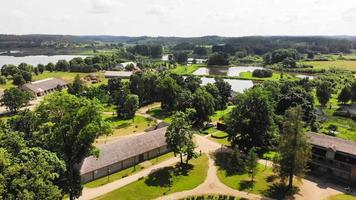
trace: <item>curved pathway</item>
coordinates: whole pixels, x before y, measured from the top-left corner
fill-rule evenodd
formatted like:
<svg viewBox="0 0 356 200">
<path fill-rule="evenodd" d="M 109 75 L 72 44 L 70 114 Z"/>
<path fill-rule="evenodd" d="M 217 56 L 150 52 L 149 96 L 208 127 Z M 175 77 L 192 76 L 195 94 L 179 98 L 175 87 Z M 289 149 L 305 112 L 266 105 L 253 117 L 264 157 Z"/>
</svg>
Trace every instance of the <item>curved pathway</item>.
<svg viewBox="0 0 356 200">
<path fill-rule="evenodd" d="M 198 148 L 201 152 L 209 154 L 209 165 L 207 177 L 205 181 L 200 185 L 192 190 L 179 192 L 157 198 L 157 200 L 171 200 L 180 199 L 189 196 L 193 196 L 207 194 L 221 194 L 242 197 L 247 198 L 252 200 L 259 199 L 269 199 L 257 195 L 241 191 L 235 190 L 221 183 L 219 179 L 216 174 L 217 168 L 214 163 L 214 161 L 211 156 L 212 153 L 221 148 L 221 145 L 215 142 L 209 140 L 203 136 L 197 135 L 196 134 L 195 138 L 197 145 L 198 143 Z"/>
</svg>

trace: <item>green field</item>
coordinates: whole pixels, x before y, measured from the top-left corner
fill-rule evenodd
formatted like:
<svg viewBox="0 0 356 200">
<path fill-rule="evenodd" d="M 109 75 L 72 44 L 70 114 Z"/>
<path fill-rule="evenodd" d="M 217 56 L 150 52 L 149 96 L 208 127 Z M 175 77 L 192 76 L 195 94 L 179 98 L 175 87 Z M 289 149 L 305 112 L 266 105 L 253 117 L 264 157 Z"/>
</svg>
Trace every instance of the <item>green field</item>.
<svg viewBox="0 0 356 200">
<path fill-rule="evenodd" d="M 335 125 L 339 128 L 336 130 L 340 133 L 335 136 L 345 139 L 349 140 L 356 141 L 356 121 L 355 121 L 350 118 L 343 117 L 339 116 L 334 116 L 333 114 L 337 109 L 339 106 L 337 100 L 337 95 L 333 94 L 326 108 L 323 108 L 323 112 L 325 113 L 327 120 L 327 121 L 323 123 L 321 128 L 319 132 L 324 133 L 328 133 L 328 126 L 331 124 Z M 320 103 L 316 97 L 315 91 L 313 91 L 314 100 L 315 104 L 316 107 L 320 107 Z M 331 108 L 330 110 L 330 106 L 331 104 Z"/>
<path fill-rule="evenodd" d="M 122 178 L 124 177 L 122 176 L 128 176 L 136 173 L 146 168 L 159 163 L 170 158 L 174 157 L 174 154 L 172 153 L 168 153 L 163 155 L 162 155 L 152 159 L 139 164 L 136 165 L 138 166 L 133 166 L 120 171 L 112 174 L 110 176 L 106 176 L 93 181 L 85 184 L 84 186 L 88 188 L 93 188 L 97 187 L 113 182 Z"/>
<path fill-rule="evenodd" d="M 332 69 L 340 69 L 345 70 L 356 71 L 356 61 L 340 60 L 337 60 L 333 61 L 304 61 L 300 63 L 307 65 L 311 65 L 316 69 L 327 69 L 325 70 Z"/>
<path fill-rule="evenodd" d="M 281 79 L 281 74 L 277 72 L 273 72 L 272 77 L 262 78 L 257 77 L 253 77 L 252 72 L 241 72 L 239 75 L 240 78 L 248 79 L 253 80 L 272 80 L 277 81 Z M 295 78 L 285 73 L 283 75 L 283 79 L 295 79 Z"/>
<path fill-rule="evenodd" d="M 154 107 L 156 108 L 152 108 L 147 111 L 147 115 L 148 114 L 156 118 L 165 121 L 163 122 L 171 123 L 172 119 L 170 114 L 164 111 L 159 107 Z"/>
<path fill-rule="evenodd" d="M 193 189 L 202 183 L 205 179 L 207 175 L 208 165 L 208 159 L 207 155 L 203 155 L 193 160 L 192 159 L 190 167 L 186 168 L 182 170 L 180 166 L 171 167 L 167 167 L 159 170 L 142 179 L 132 183 L 126 186 L 113 191 L 97 198 L 97 200 L 114 200 L 118 198 L 128 200 L 147 200 L 154 199 L 161 196 L 181 191 Z"/>
<path fill-rule="evenodd" d="M 108 136 L 103 136 L 99 137 L 96 141 L 96 143 L 104 143 L 112 140 L 120 136 L 123 136 L 138 133 L 144 132 L 144 130 L 156 124 L 155 122 L 151 120 L 141 116 L 135 116 L 134 119 L 125 120 L 119 119 L 114 115 L 103 114 L 104 119 L 109 122 L 113 130 L 112 134 Z"/>
<path fill-rule="evenodd" d="M 85 73 L 67 72 L 49 72 L 47 71 L 42 74 L 37 75 L 33 75 L 32 79 L 35 81 L 41 80 L 49 78 L 60 78 L 68 82 L 72 82 L 77 74 L 84 76 L 88 74 L 89 73 Z M 6 84 L 2 85 L 0 85 L 0 89 L 7 89 L 11 87 L 12 87 L 16 86 L 12 84 L 12 80 L 7 80 Z M 103 73 L 99 72 L 97 73 L 96 73 L 99 77 L 103 78 Z"/>
<path fill-rule="evenodd" d="M 193 73 L 195 71 L 200 67 L 203 67 L 200 65 L 193 64 L 191 65 L 186 66 L 180 65 L 179 65 L 175 68 L 170 71 L 173 73 L 175 73 L 179 75 L 189 75 Z"/>
<path fill-rule="evenodd" d="M 218 170 L 217 174 L 221 182 L 230 187 L 241 191 L 247 191 L 256 194 L 262 195 L 273 183 L 272 181 L 270 182 L 267 181 L 270 176 L 272 177 L 273 175 L 272 169 L 268 167 L 266 169 L 264 165 L 259 164 L 258 167 L 258 171 L 254 179 L 254 183 L 253 188 L 250 184 L 251 179 L 247 173 L 231 175 L 227 175 L 226 171 L 222 169 Z"/>
<path fill-rule="evenodd" d="M 335 195 L 328 198 L 327 200 L 356 200 L 356 196 L 353 196 L 345 194 L 337 194 L 339 195 Z"/>
</svg>

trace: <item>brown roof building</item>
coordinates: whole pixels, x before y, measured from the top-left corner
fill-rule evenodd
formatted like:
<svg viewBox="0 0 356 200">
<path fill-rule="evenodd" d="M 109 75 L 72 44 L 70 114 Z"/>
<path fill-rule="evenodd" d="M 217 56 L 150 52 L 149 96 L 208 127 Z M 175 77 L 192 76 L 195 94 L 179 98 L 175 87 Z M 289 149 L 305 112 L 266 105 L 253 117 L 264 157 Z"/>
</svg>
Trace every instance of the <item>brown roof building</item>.
<svg viewBox="0 0 356 200">
<path fill-rule="evenodd" d="M 312 171 L 317 173 L 319 172 L 321 176 L 328 176 L 332 178 L 337 179 L 351 185 L 356 185 L 356 142 L 346 140 L 339 138 L 334 137 L 323 134 L 313 133 L 308 133 L 310 143 L 312 146 L 312 156 L 311 167 Z"/>
<path fill-rule="evenodd" d="M 41 80 L 29 83 L 23 85 L 22 88 L 23 89 L 30 92 L 37 96 L 41 96 L 45 94 L 56 90 L 60 88 L 63 88 L 67 86 L 67 84 L 64 80 L 57 78 L 49 78 L 47 79 Z"/>
<path fill-rule="evenodd" d="M 136 136 L 134 136 L 112 142 L 99 146 L 100 154 L 98 158 L 91 156 L 86 158 L 82 163 L 80 169 L 80 173 L 82 178 L 82 182 L 88 182 L 101 177 L 109 174 L 126 168 L 134 165 L 145 160 L 150 159 L 157 156 L 162 154 L 168 152 L 167 145 L 165 141 L 165 133 L 167 128 L 165 127 Z"/>
</svg>

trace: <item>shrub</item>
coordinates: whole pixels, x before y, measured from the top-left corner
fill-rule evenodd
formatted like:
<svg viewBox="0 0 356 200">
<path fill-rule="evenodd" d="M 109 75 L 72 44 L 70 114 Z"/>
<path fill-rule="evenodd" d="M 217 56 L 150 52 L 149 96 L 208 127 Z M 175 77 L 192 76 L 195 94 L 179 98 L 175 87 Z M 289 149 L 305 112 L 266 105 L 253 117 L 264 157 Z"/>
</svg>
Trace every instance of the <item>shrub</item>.
<svg viewBox="0 0 356 200">
<path fill-rule="evenodd" d="M 2 76 L 0 76 L 0 84 L 6 84 L 6 77 Z"/>
<path fill-rule="evenodd" d="M 252 72 L 253 77 L 264 78 L 268 77 L 272 77 L 273 73 L 271 70 L 259 69 L 257 69 L 253 71 L 253 74 Z"/>
</svg>

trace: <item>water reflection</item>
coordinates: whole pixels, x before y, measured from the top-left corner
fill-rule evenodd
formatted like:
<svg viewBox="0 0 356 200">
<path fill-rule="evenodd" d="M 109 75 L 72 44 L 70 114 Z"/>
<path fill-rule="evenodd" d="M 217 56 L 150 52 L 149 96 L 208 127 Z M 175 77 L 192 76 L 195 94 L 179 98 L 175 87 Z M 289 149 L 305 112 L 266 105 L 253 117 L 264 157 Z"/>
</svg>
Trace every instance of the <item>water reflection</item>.
<svg viewBox="0 0 356 200">
<path fill-rule="evenodd" d="M 228 67 L 218 66 L 216 67 L 204 67 L 200 68 L 193 73 L 195 75 L 211 75 L 230 76 L 235 76 L 235 77 L 239 76 L 241 72 L 251 72 L 257 69 L 263 69 L 263 67 L 254 67 L 250 66 L 236 67 Z"/>
</svg>

